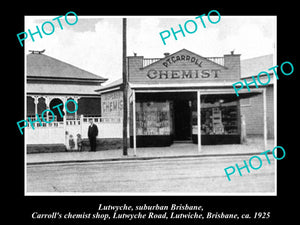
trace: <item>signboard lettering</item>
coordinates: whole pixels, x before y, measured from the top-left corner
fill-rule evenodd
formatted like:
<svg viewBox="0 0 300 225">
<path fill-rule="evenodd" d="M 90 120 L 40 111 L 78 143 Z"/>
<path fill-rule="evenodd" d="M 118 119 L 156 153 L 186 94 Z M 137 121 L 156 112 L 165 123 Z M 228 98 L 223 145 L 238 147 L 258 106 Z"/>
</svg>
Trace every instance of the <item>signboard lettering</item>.
<svg viewBox="0 0 300 225">
<path fill-rule="evenodd" d="M 101 104 L 102 112 L 102 116 L 106 117 L 107 116 L 121 116 L 122 112 L 123 106 L 122 92 L 118 91 L 119 92 L 106 93 L 102 95 Z"/>
<path fill-rule="evenodd" d="M 201 62 L 198 58 L 189 56 L 190 55 L 176 55 L 178 56 L 173 56 L 167 59 L 166 60 L 166 61 L 162 63 L 165 67 L 167 67 L 172 64 L 179 61 L 179 62 L 181 61 L 195 63 L 193 64 L 200 66 L 198 67 L 202 67 L 202 60 Z"/>
<path fill-rule="evenodd" d="M 195 79 L 199 78 L 198 79 L 204 78 L 202 79 L 209 78 L 218 78 L 219 72 L 221 72 L 221 70 L 219 69 L 213 69 L 193 70 L 160 70 L 150 69 L 147 74 L 147 77 L 150 79 Z"/>
</svg>

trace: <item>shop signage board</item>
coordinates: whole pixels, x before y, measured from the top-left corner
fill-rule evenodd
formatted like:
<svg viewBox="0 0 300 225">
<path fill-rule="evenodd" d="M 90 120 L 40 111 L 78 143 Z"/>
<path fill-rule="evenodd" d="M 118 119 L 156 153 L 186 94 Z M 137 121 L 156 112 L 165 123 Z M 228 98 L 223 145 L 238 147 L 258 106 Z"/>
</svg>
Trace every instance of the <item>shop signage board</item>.
<svg viewBox="0 0 300 225">
<path fill-rule="evenodd" d="M 133 57 L 129 58 L 129 61 L 131 70 L 129 73 L 129 78 L 130 82 L 137 83 L 147 82 L 148 84 L 155 83 L 179 83 L 212 82 L 219 82 L 230 81 L 235 79 L 239 79 L 240 75 L 238 69 L 239 65 L 234 65 L 235 61 L 239 63 L 239 55 L 227 55 L 227 61 L 229 61 L 233 58 L 238 58 L 238 60 L 234 60 L 230 64 L 234 68 L 227 67 L 220 64 L 214 62 L 206 58 L 184 49 L 181 50 L 142 68 L 139 65 L 140 61 L 144 59 L 141 57 Z M 226 61 L 226 54 L 223 59 Z"/>
<path fill-rule="evenodd" d="M 103 93 L 101 96 L 101 106 L 102 116 L 105 117 L 118 117 L 122 116 L 123 104 L 123 95 L 121 91 L 115 91 L 117 92 Z"/>
</svg>

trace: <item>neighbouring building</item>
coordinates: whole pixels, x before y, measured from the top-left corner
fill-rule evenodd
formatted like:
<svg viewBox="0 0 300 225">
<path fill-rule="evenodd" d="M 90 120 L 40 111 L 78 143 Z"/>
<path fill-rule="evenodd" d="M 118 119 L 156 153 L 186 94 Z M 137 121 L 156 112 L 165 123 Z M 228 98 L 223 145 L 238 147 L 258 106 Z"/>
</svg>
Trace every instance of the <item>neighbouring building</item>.
<svg viewBox="0 0 300 225">
<path fill-rule="evenodd" d="M 37 113 L 39 116 L 46 109 L 51 109 L 56 116 L 54 121 L 63 121 L 63 118 L 60 117 L 57 109 L 52 109 L 52 107 L 65 102 L 71 98 L 77 101 L 79 106 L 77 112 L 74 114 L 68 114 L 62 106 L 61 110 L 64 114 L 64 118 L 69 119 L 73 119 L 81 115 L 88 116 L 101 116 L 101 107 L 100 96 L 95 91 L 95 89 L 99 88 L 106 79 L 98 75 L 86 71 L 67 63 L 41 53 L 31 53 L 26 56 L 26 76 L 27 82 L 26 86 L 27 104 L 27 117 L 35 117 Z"/>
<path fill-rule="evenodd" d="M 79 133 L 84 140 L 88 145 L 87 137 L 88 119 L 92 118 L 102 132 L 98 135 L 99 139 L 109 139 L 114 129 L 121 125 L 120 118 L 113 121 L 109 118 L 104 121 L 101 117 L 101 98 L 95 90 L 99 88 L 107 79 L 79 68 L 75 66 L 49 56 L 39 51 L 34 51 L 27 55 L 25 63 L 26 67 L 26 118 L 31 117 L 32 121 L 36 120 L 37 116 L 41 117 L 41 113 L 46 109 L 51 109 L 55 115 L 53 123 L 43 123 L 43 127 L 37 122 L 34 123 L 35 130 L 28 126 L 25 133 L 27 148 L 27 152 L 38 152 L 63 151 L 67 148 L 72 150 L 70 144 L 73 140 L 74 149 L 77 149 L 76 140 Z M 74 99 L 78 105 L 78 110 L 74 113 L 67 113 L 63 104 L 69 99 Z M 59 110 L 52 107 L 63 103 L 60 109 L 63 113 L 63 119 L 59 114 Z M 73 111 L 72 104 L 68 104 L 69 111 Z M 49 112 L 48 121 L 52 120 L 52 116 Z M 122 135 L 115 131 L 115 135 Z"/>
<path fill-rule="evenodd" d="M 251 75 L 256 77 L 259 72 L 264 71 L 268 71 L 270 76 L 271 76 L 271 80 L 269 84 L 265 86 L 266 90 L 267 108 L 266 107 L 267 115 L 267 135 L 269 139 L 273 139 L 275 135 L 274 132 L 274 99 L 276 94 L 274 91 L 274 81 L 273 72 L 267 70 L 274 66 L 273 58 L 273 54 L 268 54 L 270 55 L 266 55 L 243 60 L 241 60 L 241 79 L 245 79 L 250 81 L 252 80 Z M 263 123 L 257 123 L 256 121 L 263 121 L 263 95 L 257 95 L 250 98 L 242 99 L 240 100 L 241 108 L 241 114 L 244 115 L 246 126 L 246 134 L 249 136 L 253 135 L 258 136 L 263 134 Z M 264 76 L 260 76 L 262 80 Z"/>
</svg>

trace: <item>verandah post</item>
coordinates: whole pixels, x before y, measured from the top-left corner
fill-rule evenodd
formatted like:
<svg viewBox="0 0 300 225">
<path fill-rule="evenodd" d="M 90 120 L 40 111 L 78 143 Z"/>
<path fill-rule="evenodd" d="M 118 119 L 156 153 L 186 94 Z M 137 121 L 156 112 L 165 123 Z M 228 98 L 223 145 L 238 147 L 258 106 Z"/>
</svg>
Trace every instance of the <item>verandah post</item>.
<svg viewBox="0 0 300 225">
<path fill-rule="evenodd" d="M 133 144 L 134 156 L 136 156 L 136 100 L 135 91 L 133 88 L 132 93 L 133 109 Z"/>
<path fill-rule="evenodd" d="M 201 106 L 200 104 L 201 100 L 200 102 L 201 94 L 199 89 L 197 92 L 197 125 L 198 147 L 198 153 L 202 152 L 201 151 Z"/>
<path fill-rule="evenodd" d="M 127 23 L 126 18 L 123 18 L 123 25 L 122 23 L 123 31 L 123 47 L 122 62 L 122 66 L 123 84 L 123 155 L 126 156 L 128 155 L 128 150 L 127 131 L 127 118 L 128 114 L 127 107 L 127 98 L 128 86 L 127 82 L 126 63 L 126 27 Z"/>
</svg>

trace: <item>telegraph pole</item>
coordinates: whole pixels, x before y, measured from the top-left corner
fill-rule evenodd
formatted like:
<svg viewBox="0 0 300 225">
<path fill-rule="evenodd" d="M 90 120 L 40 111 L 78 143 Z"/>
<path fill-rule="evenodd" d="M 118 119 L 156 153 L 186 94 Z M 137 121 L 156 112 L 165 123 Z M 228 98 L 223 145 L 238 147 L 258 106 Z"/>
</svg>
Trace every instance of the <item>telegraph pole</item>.
<svg viewBox="0 0 300 225">
<path fill-rule="evenodd" d="M 128 145 L 127 136 L 127 120 L 128 116 L 127 107 L 127 100 L 128 86 L 127 82 L 126 63 L 126 39 L 126 30 L 127 22 L 126 18 L 123 18 L 123 23 L 122 27 L 123 31 L 123 47 L 122 66 L 123 86 L 123 155 L 126 156 L 128 155 L 128 150 L 127 152 Z"/>
</svg>

